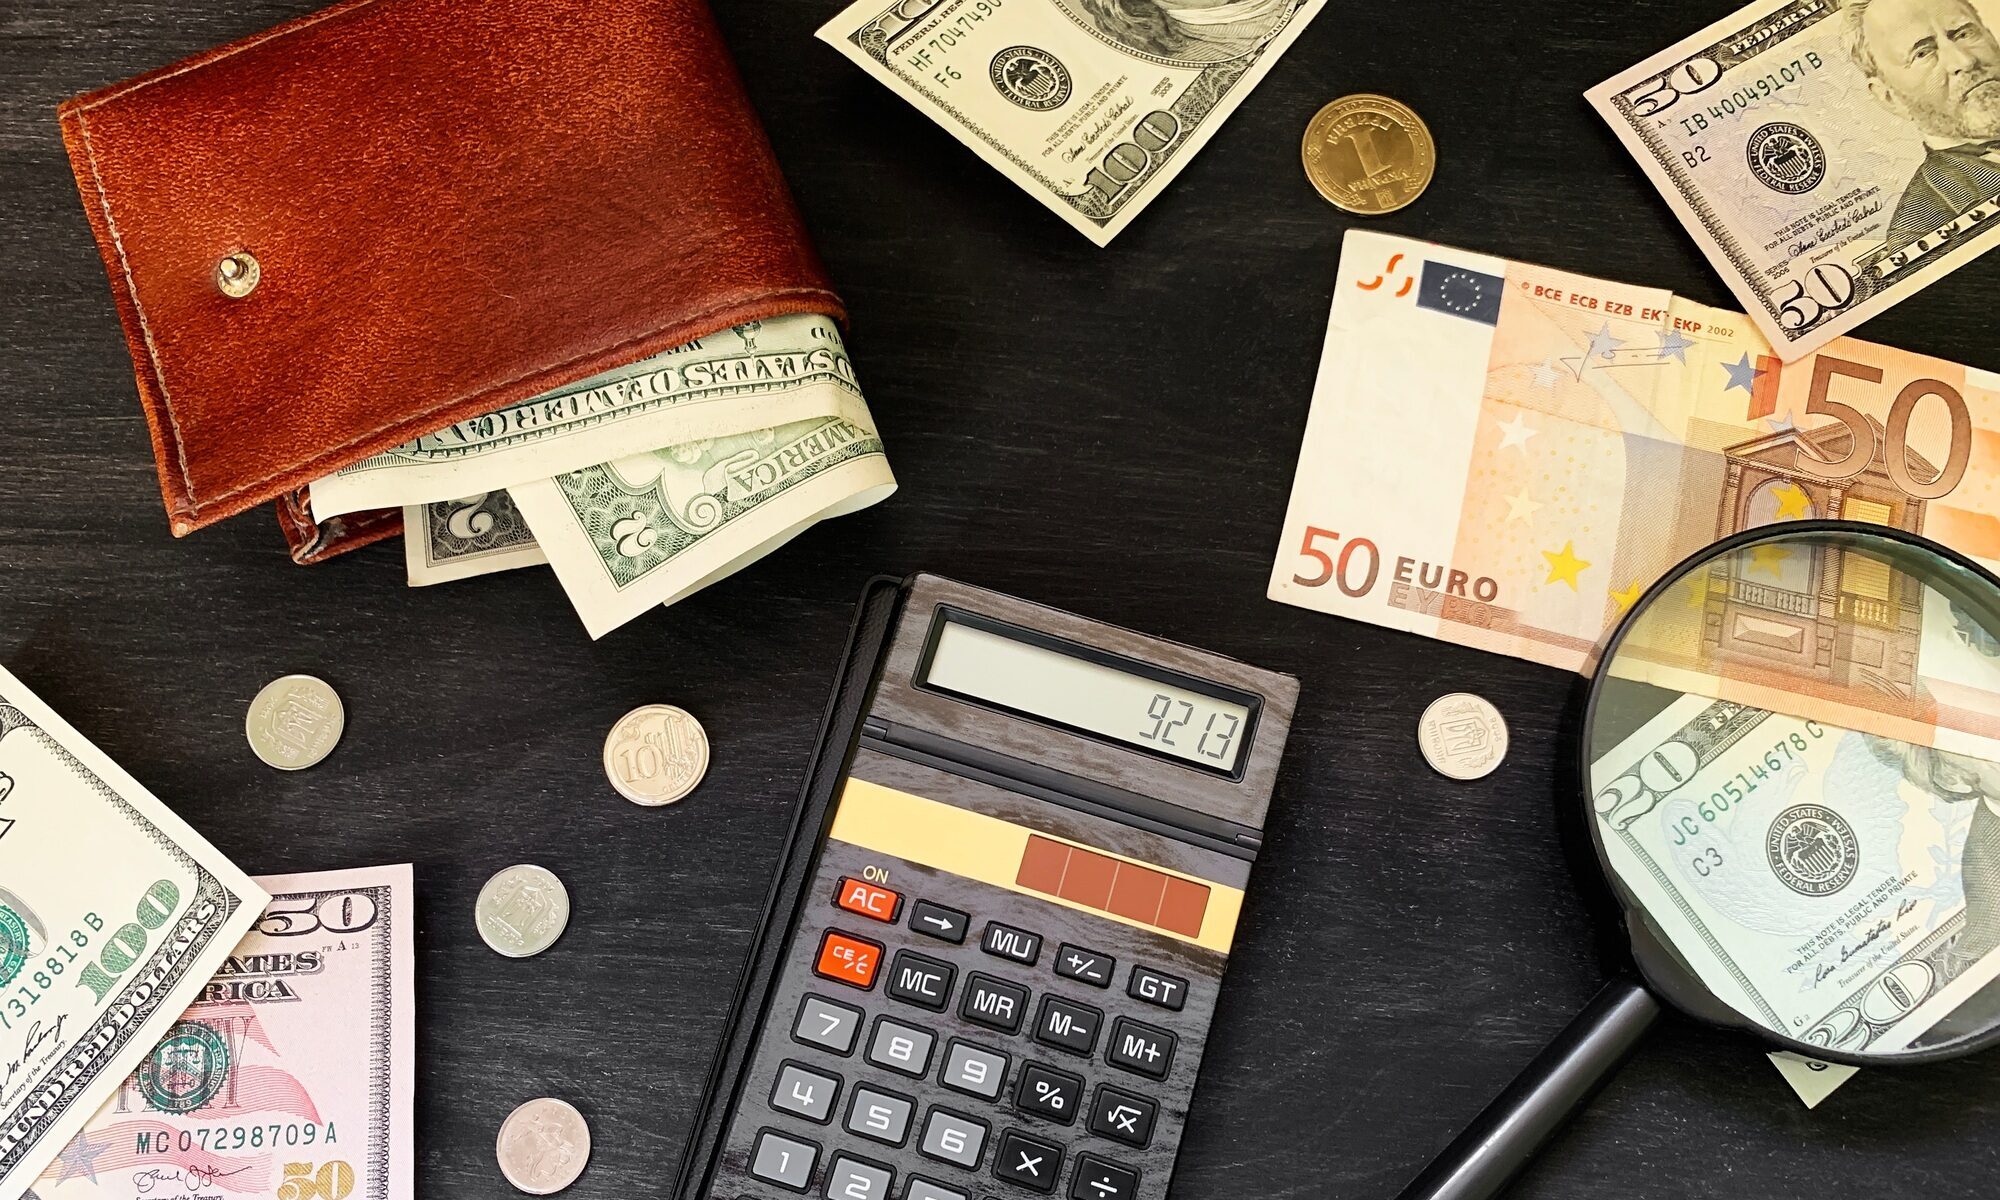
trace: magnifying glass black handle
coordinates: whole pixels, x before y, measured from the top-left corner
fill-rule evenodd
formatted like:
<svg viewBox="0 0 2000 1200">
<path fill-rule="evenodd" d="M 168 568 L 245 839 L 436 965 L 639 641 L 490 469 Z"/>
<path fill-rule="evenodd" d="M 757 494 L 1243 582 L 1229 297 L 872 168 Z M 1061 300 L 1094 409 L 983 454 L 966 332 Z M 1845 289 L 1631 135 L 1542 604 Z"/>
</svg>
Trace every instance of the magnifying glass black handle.
<svg viewBox="0 0 2000 1200">
<path fill-rule="evenodd" d="M 1398 1200 L 1487 1200 L 1501 1192 L 1577 1109 L 1609 1078 L 1660 1014 L 1660 1004 L 1634 980 L 1621 978 L 1606 984 L 1587 1006 L 1445 1150 L 1401 1193 Z"/>
</svg>

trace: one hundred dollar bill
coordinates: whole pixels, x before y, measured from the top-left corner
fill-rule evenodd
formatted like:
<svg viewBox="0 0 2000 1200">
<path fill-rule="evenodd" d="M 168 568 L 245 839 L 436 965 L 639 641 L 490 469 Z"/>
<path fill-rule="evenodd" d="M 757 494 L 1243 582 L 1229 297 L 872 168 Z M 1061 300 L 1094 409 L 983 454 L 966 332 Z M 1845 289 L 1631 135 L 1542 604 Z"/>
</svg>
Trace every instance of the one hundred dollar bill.
<svg viewBox="0 0 2000 1200">
<path fill-rule="evenodd" d="M 259 887 L 5 670 L 0 668 L 0 1196 L 20 1197 L 136 1065 L 164 1038 L 256 918 L 268 898 Z"/>
<path fill-rule="evenodd" d="M 509 489 L 593 639 L 653 607 L 673 602 L 760 559 L 816 522 L 869 506 L 887 497 L 896 486 L 878 435 L 870 421 L 834 417 L 668 447 Z"/>
<path fill-rule="evenodd" d="M 499 489 L 456 499 L 404 507 L 404 542 L 409 586 L 414 587 L 459 580 L 521 567 L 544 564 L 547 560 L 507 491 Z"/>
<path fill-rule="evenodd" d="M 1855 1053 L 1892 1051 L 1928 1044 L 1932 1027 L 1967 1004 L 2000 976 L 2000 873 L 2000 791 L 1947 789 L 1939 780 L 1963 776 L 2000 786 L 2000 767 L 1796 717 L 1689 694 L 1681 697 L 1592 765 L 1594 820 L 1611 869 L 1712 993 L 1756 1024 L 1802 1041 Z"/>
<path fill-rule="evenodd" d="M 1320 11 L 1323 0 L 858 0 L 822 27 L 817 35 L 947 130 L 1099 246 L 1105 246 L 1178 174 Z"/>
<path fill-rule="evenodd" d="M 317 520 L 359 510 L 411 506 L 456 498 L 571 471 L 648 448 L 746 432 L 799 420 L 855 413 L 862 404 L 850 361 L 834 321 L 818 314 L 796 314 L 735 326 L 635 363 L 447 427 L 351 465 L 310 485 L 310 504 Z"/>
<path fill-rule="evenodd" d="M 414 1064 L 413 906 L 411 867 L 396 866 L 257 878 L 272 897 L 259 919 L 152 1051 L 33 1184 L 39 1200 L 151 1200 L 179 1196 L 234 1200 L 265 1197 L 412 1200 Z"/>
<path fill-rule="evenodd" d="M 1990 4 L 1965 0 L 1759 0 L 1589 91 L 1587 98 L 1629 148 L 1784 361 L 1794 361 L 2000 243 L 2000 41 Z"/>
<path fill-rule="evenodd" d="M 1796 364 L 1783 364 L 1747 318 L 1642 288 L 1365 231 L 1345 240 L 1324 351 L 1269 593 L 1273 599 L 1573 670 L 1589 669 L 1607 631 L 1668 568 L 1727 533 L 1775 522 L 1828 516 L 1888 524 L 1929 536 L 2000 569 L 2000 375 L 1853 339 L 1836 340 Z M 1838 662 L 1781 681 L 1845 725 L 2000 758 L 2000 662 L 1987 639 L 1969 638 L 1933 595 L 1922 613 L 1900 613 L 1882 571 L 1842 571 L 1842 610 L 1895 626 L 1890 644 L 1853 642 L 1851 653 L 1879 647 L 1897 667 L 1882 676 Z M 1813 603 L 1815 561 L 1772 556 L 1698 598 L 1718 624 L 1740 610 L 1772 630 L 1796 626 Z M 1758 655 L 1695 638 L 1656 646 L 1662 683 L 1683 690 L 1785 708 L 1757 679 Z M 1928 716 L 1947 697 L 1942 725 Z"/>
</svg>

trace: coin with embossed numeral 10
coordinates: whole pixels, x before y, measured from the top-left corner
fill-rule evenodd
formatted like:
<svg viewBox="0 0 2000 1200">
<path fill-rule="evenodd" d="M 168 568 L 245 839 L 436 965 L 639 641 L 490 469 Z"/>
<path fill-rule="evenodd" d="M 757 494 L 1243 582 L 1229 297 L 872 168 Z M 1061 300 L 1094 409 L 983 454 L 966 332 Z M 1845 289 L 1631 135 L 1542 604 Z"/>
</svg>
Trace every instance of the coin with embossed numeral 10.
<svg viewBox="0 0 2000 1200">
<path fill-rule="evenodd" d="M 634 803 L 646 806 L 666 805 L 685 797 L 702 779 L 710 762 L 709 742 L 701 723 L 686 711 L 673 705 L 653 704 L 635 709 L 619 720 L 604 741 L 603 762 L 608 779 L 620 794 Z"/>
<path fill-rule="evenodd" d="M 344 731 L 344 705 L 329 684 L 313 676 L 296 674 L 283 676 L 266 685 L 252 701 L 245 720 L 246 737 L 254 753 L 267 765 L 283 770 L 298 770 L 312 766 L 326 758 Z"/>
<path fill-rule="evenodd" d="M 1416 200 L 1432 180 L 1436 165 L 1436 147 L 1428 127 L 1407 105 L 1385 96 L 1363 93 L 1331 101 L 1309 121 L 1302 143 L 1302 159 L 1307 177 L 1324 198 L 1345 211 L 1363 215 L 1377 215 L 1401 209 Z"/>
<path fill-rule="evenodd" d="M 1442 775 L 1459 780 L 1473 780 L 1489 774 L 1503 761 L 1508 745 L 1508 727 L 1498 710 L 1486 699 L 1469 693 L 1451 693 L 1434 700 L 1420 716 L 1417 741 L 1427 762 Z"/>
<path fill-rule="evenodd" d="M 583 1116 L 574 1106 L 556 1098 L 544 1097 L 523 1103 L 506 1118 L 499 1132 L 496 1145 L 496 1157 L 502 1174 L 515 1189 L 533 1195 L 550 1195 L 566 1189 L 578 1179 L 587 1164 L 591 1148 L 590 1130 Z"/>
</svg>

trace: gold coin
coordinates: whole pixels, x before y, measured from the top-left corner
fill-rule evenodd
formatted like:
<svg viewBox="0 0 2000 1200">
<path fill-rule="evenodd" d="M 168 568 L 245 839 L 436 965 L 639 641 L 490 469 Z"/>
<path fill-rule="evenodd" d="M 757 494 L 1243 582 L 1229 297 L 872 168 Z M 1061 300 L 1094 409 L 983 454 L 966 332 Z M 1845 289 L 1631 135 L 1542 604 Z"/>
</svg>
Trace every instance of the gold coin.
<svg viewBox="0 0 2000 1200">
<path fill-rule="evenodd" d="M 1435 173 L 1436 147 L 1428 127 L 1409 107 L 1391 98 L 1375 94 L 1355 94 L 1331 102 L 1310 120 L 1301 145 L 1305 174 L 1322 196 L 1344 211 L 1374 216 L 1404 208 L 1422 194 Z"/>
</svg>

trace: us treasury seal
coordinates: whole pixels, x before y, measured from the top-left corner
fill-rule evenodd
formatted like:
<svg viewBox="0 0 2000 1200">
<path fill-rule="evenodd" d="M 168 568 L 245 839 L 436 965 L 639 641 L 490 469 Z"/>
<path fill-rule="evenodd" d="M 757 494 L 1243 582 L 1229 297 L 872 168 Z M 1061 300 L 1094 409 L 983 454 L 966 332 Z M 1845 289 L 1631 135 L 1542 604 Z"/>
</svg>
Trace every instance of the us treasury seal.
<svg viewBox="0 0 2000 1200">
<path fill-rule="evenodd" d="M 0 903 L 0 988 L 9 983 L 21 972 L 31 947 L 29 931 L 21 917 L 10 907 Z"/>
<path fill-rule="evenodd" d="M 1767 857 L 1774 873 L 1784 885 L 1805 896 L 1825 896 L 1839 891 L 1854 879 L 1859 863 L 1858 839 L 1849 823 L 1837 813 L 1819 804 L 1800 804 L 1782 811 L 1769 828 L 1766 840 Z"/>
<path fill-rule="evenodd" d="M 181 1114 L 198 1111 L 219 1094 L 227 1080 L 230 1066 L 228 1049 L 219 1031 L 202 1022 L 184 1021 L 176 1023 L 166 1036 L 138 1068 L 136 1080 L 140 1094 L 152 1107 L 164 1113 Z"/>
<path fill-rule="evenodd" d="M 990 79 L 1000 94 L 1022 108 L 1040 112 L 1058 107 L 1070 97 L 1072 85 L 1069 71 L 1051 54 L 1034 46 L 1018 45 L 1004 49 L 994 56 L 990 66 Z"/>
<path fill-rule="evenodd" d="M 1771 122 L 1755 130 L 1746 143 L 1746 157 L 1753 175 L 1768 188 L 1787 195 L 1796 195 L 1809 191 L 1822 181 L 1826 172 L 1826 155 L 1818 142 L 1804 127 L 1788 122 Z"/>
</svg>

